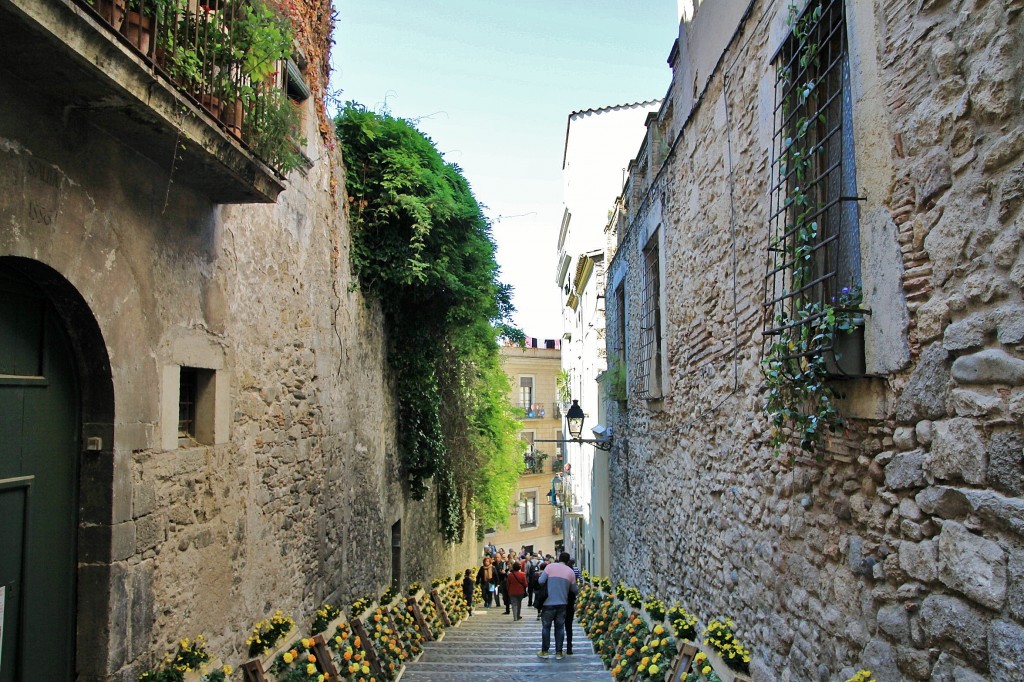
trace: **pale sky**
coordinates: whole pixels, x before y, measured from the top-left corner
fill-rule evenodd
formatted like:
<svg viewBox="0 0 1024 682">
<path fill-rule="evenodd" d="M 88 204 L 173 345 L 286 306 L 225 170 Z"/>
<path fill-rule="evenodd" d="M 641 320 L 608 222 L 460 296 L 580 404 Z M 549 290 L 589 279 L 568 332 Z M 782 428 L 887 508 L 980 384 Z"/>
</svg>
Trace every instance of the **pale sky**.
<svg viewBox="0 0 1024 682">
<path fill-rule="evenodd" d="M 385 106 L 393 115 L 418 121 L 417 127 L 430 137 L 449 161 L 460 165 L 492 223 L 502 281 L 515 287 L 516 322 L 529 337 L 561 338 L 560 293 L 555 283 L 556 243 L 562 212 L 562 157 L 568 116 L 572 111 L 663 98 L 672 76 L 666 60 L 678 30 L 675 0 L 334 0 L 339 14 L 333 53 L 332 88 L 342 88 L 341 100 L 354 100 L 378 111 Z"/>
</svg>

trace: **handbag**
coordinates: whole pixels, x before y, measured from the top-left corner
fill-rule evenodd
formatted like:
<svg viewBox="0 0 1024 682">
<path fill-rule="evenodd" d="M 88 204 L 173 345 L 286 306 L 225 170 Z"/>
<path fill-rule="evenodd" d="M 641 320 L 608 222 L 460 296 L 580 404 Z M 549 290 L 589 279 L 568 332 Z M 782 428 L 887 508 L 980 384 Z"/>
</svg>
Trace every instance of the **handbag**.
<svg viewBox="0 0 1024 682">
<path fill-rule="evenodd" d="M 492 583 L 488 584 L 488 588 L 489 592 L 493 593 L 496 591 L 496 587 L 497 586 Z"/>
</svg>

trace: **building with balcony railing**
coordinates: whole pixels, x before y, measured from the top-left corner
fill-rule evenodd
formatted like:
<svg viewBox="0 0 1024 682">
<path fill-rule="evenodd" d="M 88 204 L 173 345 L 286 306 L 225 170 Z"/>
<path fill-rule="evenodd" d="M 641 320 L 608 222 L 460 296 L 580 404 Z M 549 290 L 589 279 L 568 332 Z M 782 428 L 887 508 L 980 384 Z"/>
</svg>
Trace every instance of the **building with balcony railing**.
<svg viewBox="0 0 1024 682">
<path fill-rule="evenodd" d="M 340 603 L 393 582 L 422 581 L 476 561 L 476 543 L 448 548 L 435 534 L 436 498 L 414 503 L 387 472 L 399 468 L 391 422 L 395 410 L 386 379 L 382 328 L 357 293 L 337 284 L 351 280 L 342 162 L 321 99 L 328 70 L 331 21 L 328 1 L 305 0 L 290 25 L 259 0 L 95 0 L 0 0 L 0 628 L 0 680 L 133 680 L 184 636 L 206 633 L 210 650 L 237 667 L 251 626 L 280 608 L 305 624 L 323 601 Z"/>
<path fill-rule="evenodd" d="M 520 479 L 516 501 L 507 526 L 488 533 L 488 539 L 496 545 L 518 551 L 523 547 L 545 553 L 553 553 L 561 544 L 561 509 L 558 501 L 552 498 L 552 478 L 560 472 L 564 458 L 562 443 L 534 441 L 560 440 L 562 436 L 562 412 L 557 397 L 557 383 L 561 358 L 560 341 L 529 338 L 524 346 L 506 346 L 501 349 L 503 364 L 513 390 L 510 401 L 522 410 L 523 428 L 521 435 L 524 442 L 524 472 Z"/>
</svg>

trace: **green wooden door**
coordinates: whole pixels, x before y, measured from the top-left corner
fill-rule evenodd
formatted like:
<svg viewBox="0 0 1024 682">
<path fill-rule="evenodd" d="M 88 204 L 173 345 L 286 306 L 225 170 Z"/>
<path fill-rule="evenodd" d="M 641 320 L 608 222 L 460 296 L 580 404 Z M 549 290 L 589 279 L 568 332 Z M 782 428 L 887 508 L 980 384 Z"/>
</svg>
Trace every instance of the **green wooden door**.
<svg viewBox="0 0 1024 682">
<path fill-rule="evenodd" d="M 0 587 L 4 604 L 0 661 L 0 682 L 21 682 L 74 679 L 75 593 L 75 553 L 77 521 L 78 395 L 73 362 L 66 336 L 53 309 L 41 292 L 11 269 L 0 264 Z"/>
</svg>

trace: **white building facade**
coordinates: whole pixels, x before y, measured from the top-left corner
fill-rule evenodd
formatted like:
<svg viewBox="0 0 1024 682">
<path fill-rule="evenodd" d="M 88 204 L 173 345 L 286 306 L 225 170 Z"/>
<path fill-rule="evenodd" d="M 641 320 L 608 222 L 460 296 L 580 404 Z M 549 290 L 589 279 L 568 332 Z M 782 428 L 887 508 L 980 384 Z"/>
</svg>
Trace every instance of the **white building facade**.
<svg viewBox="0 0 1024 682">
<path fill-rule="evenodd" d="M 607 368 L 604 315 L 605 261 L 609 258 L 605 227 L 609 221 L 608 208 L 622 190 L 623 181 L 636 150 L 644 136 L 646 119 L 658 110 L 658 100 L 573 112 L 568 118 L 563 169 L 564 212 L 558 239 L 558 262 L 556 280 L 562 298 L 564 338 L 561 367 L 568 373 L 571 398 L 577 400 L 587 416 L 582 438 L 593 437 L 592 429 L 605 422 L 598 379 Z M 564 534 L 566 551 L 573 555 L 581 567 L 601 575 L 609 572 L 609 499 L 608 460 L 616 451 L 604 452 L 587 443 L 566 443 L 567 472 L 563 477 Z"/>
</svg>

